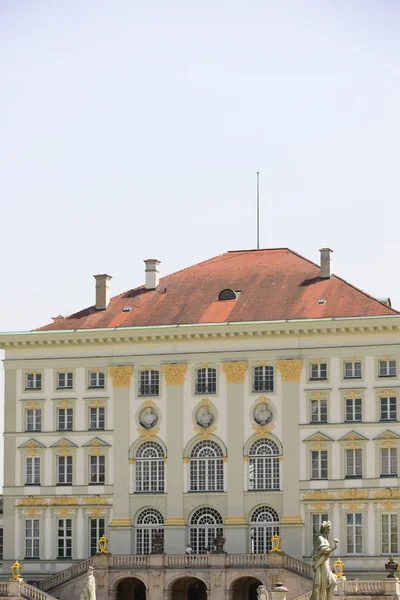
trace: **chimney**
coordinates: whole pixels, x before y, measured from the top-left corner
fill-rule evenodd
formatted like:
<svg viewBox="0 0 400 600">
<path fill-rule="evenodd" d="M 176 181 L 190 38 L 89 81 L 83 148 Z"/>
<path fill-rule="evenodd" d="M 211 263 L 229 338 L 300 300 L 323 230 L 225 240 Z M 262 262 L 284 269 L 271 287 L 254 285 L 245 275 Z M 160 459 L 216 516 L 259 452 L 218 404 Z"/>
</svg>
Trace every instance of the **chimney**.
<svg viewBox="0 0 400 600">
<path fill-rule="evenodd" d="M 110 302 L 110 298 L 111 286 L 110 282 L 112 278 L 112 276 L 105 274 L 101 274 L 97 275 L 93 275 L 96 281 L 96 299 L 95 306 L 96 310 L 105 310 Z"/>
<path fill-rule="evenodd" d="M 320 264 L 321 270 L 320 275 L 321 279 L 329 279 L 331 276 L 331 256 L 332 250 L 328 248 L 321 248 L 320 251 Z"/>
<path fill-rule="evenodd" d="M 145 286 L 147 290 L 153 290 L 157 288 L 159 284 L 159 267 L 160 261 L 156 259 L 145 259 L 144 261 L 146 266 L 145 270 L 146 276 L 146 282 Z"/>
</svg>

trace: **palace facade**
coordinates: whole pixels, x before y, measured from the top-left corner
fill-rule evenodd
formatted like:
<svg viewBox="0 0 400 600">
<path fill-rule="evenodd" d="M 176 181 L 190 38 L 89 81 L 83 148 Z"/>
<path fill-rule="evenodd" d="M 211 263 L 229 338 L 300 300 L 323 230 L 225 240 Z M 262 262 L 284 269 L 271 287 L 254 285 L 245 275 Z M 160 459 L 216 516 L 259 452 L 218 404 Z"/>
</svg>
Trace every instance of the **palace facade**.
<svg viewBox="0 0 400 600">
<path fill-rule="evenodd" d="M 225 550 L 229 554 L 265 554 L 271 550 L 271 537 L 279 535 L 284 553 L 310 563 L 313 539 L 323 520 L 330 519 L 346 571 L 366 577 L 381 570 L 389 555 L 399 553 L 399 454 L 400 450 L 399 403 L 400 316 L 387 301 L 377 300 L 330 273 L 331 250 L 322 249 L 320 266 L 287 249 L 229 252 L 159 280 L 159 260 L 146 260 L 145 285 L 111 298 L 109 275 L 96 275 L 95 305 L 69 317 L 56 317 L 52 323 L 36 331 L 1 334 L 0 342 L 5 351 L 4 526 L 4 574 L 18 557 L 28 578 L 40 580 L 96 553 L 99 538 L 105 533 L 113 555 L 149 555 L 161 537 L 166 555 L 182 555 L 189 544 L 194 554 L 213 552 L 217 535 L 225 538 Z"/>
</svg>

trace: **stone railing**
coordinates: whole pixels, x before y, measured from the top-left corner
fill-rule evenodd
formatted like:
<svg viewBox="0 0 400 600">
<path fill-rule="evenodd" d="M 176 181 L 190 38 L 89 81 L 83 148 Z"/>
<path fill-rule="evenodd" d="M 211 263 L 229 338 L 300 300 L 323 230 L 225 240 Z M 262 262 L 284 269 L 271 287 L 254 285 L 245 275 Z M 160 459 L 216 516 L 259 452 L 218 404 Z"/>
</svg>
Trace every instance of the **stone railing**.
<svg viewBox="0 0 400 600">
<path fill-rule="evenodd" d="M 386 578 L 381 580 L 351 580 L 339 579 L 336 594 L 348 597 L 349 596 L 385 596 L 400 597 L 400 581 L 393 578 Z"/>
<path fill-rule="evenodd" d="M 78 562 L 70 567 L 51 576 L 38 582 L 38 588 L 44 591 L 48 591 L 53 589 L 60 585 L 69 581 L 87 572 L 89 566 L 92 566 L 95 561 L 95 557 L 93 556 L 89 558 Z"/>
<path fill-rule="evenodd" d="M 313 578 L 313 569 L 310 565 L 292 557 L 286 554 L 282 554 L 283 558 L 282 567 L 308 578 L 311 579 Z"/>
<path fill-rule="evenodd" d="M 213 555 L 200 554 L 186 555 L 173 554 L 169 555 L 164 555 L 164 566 L 167 568 L 209 568 L 212 556 Z"/>
<path fill-rule="evenodd" d="M 16 581 L 0 582 L 0 596 L 5 597 L 24 598 L 30 600 L 55 600 L 54 597 L 44 592 L 39 589 L 28 584 L 23 581 L 14 580 Z"/>
<path fill-rule="evenodd" d="M 149 560 L 149 555 L 110 555 L 110 559 L 109 566 L 114 569 L 137 568 L 144 569 L 148 568 Z"/>
</svg>

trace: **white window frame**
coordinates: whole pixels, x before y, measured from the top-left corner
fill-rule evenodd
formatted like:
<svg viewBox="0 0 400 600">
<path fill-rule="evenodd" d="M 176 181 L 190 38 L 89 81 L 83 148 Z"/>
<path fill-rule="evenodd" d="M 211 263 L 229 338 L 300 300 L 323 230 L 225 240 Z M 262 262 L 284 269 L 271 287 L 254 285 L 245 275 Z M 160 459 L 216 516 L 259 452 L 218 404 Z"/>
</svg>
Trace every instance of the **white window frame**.
<svg viewBox="0 0 400 600">
<path fill-rule="evenodd" d="M 105 485 L 106 479 L 106 466 L 105 455 L 89 455 L 89 484 L 94 485 Z"/>
<path fill-rule="evenodd" d="M 393 446 L 386 448 L 380 448 L 380 477 L 398 477 L 398 448 Z"/>
<path fill-rule="evenodd" d="M 280 535 L 280 530 L 279 515 L 275 510 L 268 506 L 261 506 L 254 510 L 250 518 L 250 541 L 249 539 L 250 551 L 253 554 L 264 554 L 270 552 L 272 547 L 272 535 Z"/>
<path fill-rule="evenodd" d="M 41 475 L 41 458 L 38 456 L 26 456 L 25 459 L 25 485 L 40 485 Z"/>
<path fill-rule="evenodd" d="M 93 407 L 89 406 L 89 416 L 88 414 L 89 421 L 89 425 L 88 430 L 105 430 L 105 407 L 101 406 Z"/>
<path fill-rule="evenodd" d="M 348 397 L 346 396 L 344 400 L 345 406 L 344 405 L 345 411 L 345 422 L 362 422 L 363 416 L 363 402 L 361 397 Z"/>
<path fill-rule="evenodd" d="M 214 367 L 200 367 L 195 370 L 195 395 L 213 395 L 217 394 L 217 369 Z"/>
<path fill-rule="evenodd" d="M 275 392 L 275 370 L 274 366 L 266 364 L 268 365 L 257 365 L 253 366 L 252 371 L 252 393 Z"/>
<path fill-rule="evenodd" d="M 146 508 L 139 513 L 136 522 L 136 535 L 135 546 L 136 554 L 141 555 L 147 555 L 152 553 L 154 537 L 158 534 L 162 536 L 164 535 L 164 519 L 161 513 L 157 510 L 153 508 Z"/>
<path fill-rule="evenodd" d="M 326 398 L 314 399 L 316 398 L 310 398 L 310 423 L 328 423 L 328 402 Z M 325 413 L 325 418 L 323 418 L 323 413 Z M 313 419 L 315 415 L 318 419 Z"/>
<path fill-rule="evenodd" d="M 24 534 L 25 532 L 25 558 L 30 559 L 34 558 L 39 559 L 40 557 L 40 519 L 28 518 L 25 521 Z"/>
<path fill-rule="evenodd" d="M 381 513 L 381 553 L 384 555 L 397 555 L 399 550 L 399 519 L 398 513 Z"/>
<path fill-rule="evenodd" d="M 73 431 L 73 422 L 74 412 L 72 407 L 62 408 L 64 407 L 57 407 L 57 431 Z"/>
<path fill-rule="evenodd" d="M 158 369 L 144 369 L 139 372 L 138 393 L 139 396 L 153 396 L 151 397 L 159 396 L 160 392 L 160 373 Z"/>
<path fill-rule="evenodd" d="M 357 360 L 352 361 L 350 360 L 345 360 L 343 364 L 343 379 L 362 379 L 362 360 Z M 359 371 L 359 374 L 356 372 Z"/>
<path fill-rule="evenodd" d="M 57 372 L 57 389 L 69 389 L 67 390 L 73 389 L 73 373 L 74 372 L 71 371 L 67 372 Z M 64 381 L 62 384 L 62 379 L 64 379 Z"/>
<path fill-rule="evenodd" d="M 280 454 L 278 445 L 272 440 L 264 438 L 254 441 L 249 449 L 248 464 L 248 491 L 280 490 Z"/>
<path fill-rule="evenodd" d="M 28 372 L 26 373 L 25 374 L 25 389 L 26 391 L 37 390 L 41 390 L 42 388 L 42 373 L 38 373 Z"/>
<path fill-rule="evenodd" d="M 57 455 L 57 485 L 73 485 L 73 457 L 70 455 Z"/>
<path fill-rule="evenodd" d="M 189 461 L 189 492 L 224 492 L 224 465 L 222 448 L 214 441 L 207 438 L 196 443 L 191 451 Z"/>
<path fill-rule="evenodd" d="M 319 535 L 322 523 L 322 522 L 327 521 L 329 520 L 328 513 L 312 513 L 311 515 L 311 519 L 312 547 L 313 547 L 315 539 L 316 536 Z"/>
<path fill-rule="evenodd" d="M 89 556 L 92 556 L 98 552 L 98 541 L 102 535 L 105 535 L 106 529 L 105 530 L 106 523 L 105 518 L 101 517 L 99 518 L 95 518 L 89 517 L 88 529 L 89 531 Z M 95 535 L 92 534 L 95 532 Z"/>
<path fill-rule="evenodd" d="M 223 535 L 223 521 L 221 515 L 216 509 L 209 507 L 201 507 L 195 511 L 190 520 L 189 537 L 190 541 L 190 545 L 196 555 L 197 554 L 204 553 L 207 547 L 212 551 L 214 548 L 214 540 L 217 535 Z"/>
<path fill-rule="evenodd" d="M 328 462 L 329 458 L 328 449 L 324 449 L 320 450 L 311 450 L 311 480 L 324 480 L 328 479 L 329 475 L 329 466 Z"/>
<path fill-rule="evenodd" d="M 345 478 L 362 478 L 363 466 L 363 454 L 361 448 L 345 448 Z"/>
<path fill-rule="evenodd" d="M 105 375 L 105 371 L 100 370 L 96 371 L 92 370 L 88 370 L 88 389 L 105 389 L 106 379 Z"/>
<path fill-rule="evenodd" d="M 380 396 L 379 401 L 379 421 L 397 421 L 398 412 L 397 409 L 397 396 Z M 384 408 L 385 403 L 386 407 Z"/>
<path fill-rule="evenodd" d="M 346 513 L 346 553 L 349 555 L 361 555 L 363 552 L 363 514 L 359 512 L 353 513 Z"/>
<path fill-rule="evenodd" d="M 57 558 L 72 558 L 72 519 L 67 517 L 68 518 L 57 518 Z"/>
<path fill-rule="evenodd" d="M 25 408 L 25 431 L 29 432 L 33 431 L 40 432 L 42 425 L 42 408 Z M 32 427 L 30 427 L 30 420 L 32 423 Z"/>
<path fill-rule="evenodd" d="M 310 362 L 309 367 L 309 381 L 328 381 L 328 363 L 323 361 L 320 362 Z M 321 372 L 324 371 L 325 375 Z"/>
<path fill-rule="evenodd" d="M 164 493 L 165 483 L 165 454 L 163 448 L 159 443 L 152 441 L 147 441 L 140 444 L 136 450 L 135 454 L 134 471 L 134 489 L 135 493 Z"/>
<path fill-rule="evenodd" d="M 397 377 L 397 359 L 378 359 L 378 377 L 380 378 Z"/>
</svg>

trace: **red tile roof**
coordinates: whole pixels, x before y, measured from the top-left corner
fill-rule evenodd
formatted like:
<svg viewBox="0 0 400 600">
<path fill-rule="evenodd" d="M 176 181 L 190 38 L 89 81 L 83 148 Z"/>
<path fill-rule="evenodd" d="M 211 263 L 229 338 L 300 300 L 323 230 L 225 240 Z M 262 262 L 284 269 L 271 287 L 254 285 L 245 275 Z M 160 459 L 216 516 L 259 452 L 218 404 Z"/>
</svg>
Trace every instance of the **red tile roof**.
<svg viewBox="0 0 400 600">
<path fill-rule="evenodd" d="M 259 321 L 268 321 L 317 318 L 392 315 L 399 313 L 334 275 L 329 279 L 320 279 L 320 267 L 287 248 L 278 249 L 231 251 L 161 278 L 157 290 L 146 290 L 144 285 L 112 298 L 106 310 L 95 311 L 94 306 L 43 327 L 39 330 L 60 330 L 184 324 Z M 241 292 L 235 300 L 218 300 L 219 293 L 226 288 Z M 132 306 L 131 312 L 122 312 L 125 306 Z M 324 304 L 316 304 L 321 297 L 328 301 Z"/>
</svg>

